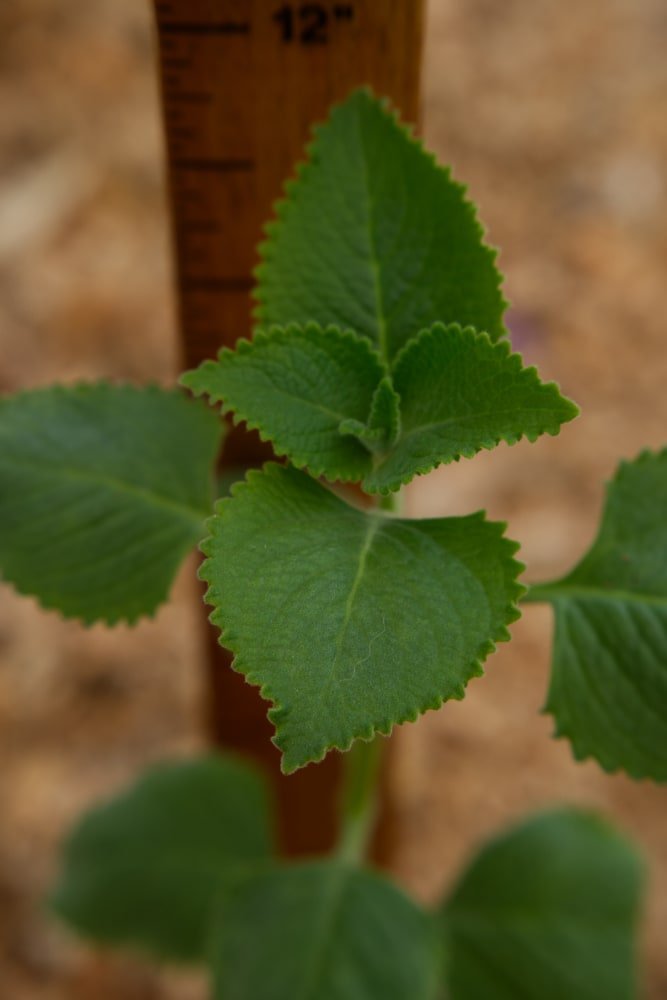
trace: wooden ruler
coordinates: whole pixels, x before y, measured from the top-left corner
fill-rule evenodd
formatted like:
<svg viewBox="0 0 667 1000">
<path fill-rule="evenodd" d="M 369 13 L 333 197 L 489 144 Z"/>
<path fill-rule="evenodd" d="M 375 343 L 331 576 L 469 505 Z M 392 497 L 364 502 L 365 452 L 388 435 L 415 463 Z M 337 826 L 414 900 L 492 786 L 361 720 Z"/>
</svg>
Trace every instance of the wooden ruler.
<svg viewBox="0 0 667 1000">
<path fill-rule="evenodd" d="M 389 96 L 409 122 L 418 120 L 423 0 L 329 0 L 319 3 L 284 3 L 280 0 L 153 0 L 156 18 L 184 365 L 190 367 L 250 332 L 252 273 L 257 262 L 256 246 L 283 184 L 301 157 L 312 125 L 324 119 L 331 104 L 359 85 L 368 84 L 379 94 Z M 241 676 L 228 669 L 229 659 L 217 645 L 212 651 L 208 710 L 215 742 L 252 754 L 271 768 L 279 798 L 284 847 L 292 853 L 325 849 L 333 836 L 333 794 L 339 758 L 333 754 L 321 765 L 280 780 L 277 753 L 270 743 L 272 729 L 265 719 L 267 706 Z M 224 451 L 226 463 L 256 464 L 268 455 L 255 435 L 232 433 Z"/>
</svg>

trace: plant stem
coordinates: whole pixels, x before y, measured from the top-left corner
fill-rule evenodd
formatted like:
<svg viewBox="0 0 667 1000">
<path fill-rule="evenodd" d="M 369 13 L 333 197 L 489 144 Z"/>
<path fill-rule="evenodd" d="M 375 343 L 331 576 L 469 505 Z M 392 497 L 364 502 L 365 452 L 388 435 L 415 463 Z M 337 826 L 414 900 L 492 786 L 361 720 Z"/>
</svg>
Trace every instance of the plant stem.
<svg viewBox="0 0 667 1000">
<path fill-rule="evenodd" d="M 343 763 L 343 781 L 339 808 L 340 820 L 340 830 L 336 854 L 339 859 L 349 864 L 360 865 L 365 860 L 377 817 L 378 805 L 378 780 L 384 745 L 383 737 L 377 736 L 369 742 L 358 740 L 345 755 Z M 379 497 L 376 508 L 385 512 L 400 513 L 402 508 L 403 490 Z"/>
<path fill-rule="evenodd" d="M 370 742 L 357 741 L 344 757 L 344 771 L 340 810 L 341 826 L 336 854 L 339 859 L 349 864 L 359 865 L 363 863 L 373 831 L 377 813 L 378 774 L 382 757 L 383 737 L 377 737 Z"/>
<path fill-rule="evenodd" d="M 377 505 L 377 509 L 387 512 L 397 513 L 398 514 L 402 513 L 403 501 L 403 490 L 398 491 L 398 492 L 380 496 Z"/>
</svg>

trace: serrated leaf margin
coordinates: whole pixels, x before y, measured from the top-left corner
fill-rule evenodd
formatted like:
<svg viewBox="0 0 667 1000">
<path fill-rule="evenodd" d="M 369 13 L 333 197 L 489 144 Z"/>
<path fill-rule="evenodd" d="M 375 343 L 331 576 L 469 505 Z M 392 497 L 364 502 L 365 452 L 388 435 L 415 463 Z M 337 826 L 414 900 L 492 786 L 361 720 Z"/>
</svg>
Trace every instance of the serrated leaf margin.
<svg viewBox="0 0 667 1000">
<path fill-rule="evenodd" d="M 518 601 L 527 588 L 517 580 L 526 567 L 514 557 L 521 545 L 503 535 L 507 527 L 507 522 L 486 521 L 485 511 L 478 511 L 467 517 L 475 517 L 494 528 L 500 541 L 506 549 L 510 597 L 504 613 L 505 622 L 491 638 L 481 643 L 469 667 L 468 675 L 456 692 L 448 698 L 437 695 L 427 698 L 416 708 L 405 712 L 395 719 L 386 719 L 357 730 L 346 743 L 333 741 L 325 746 L 320 754 L 305 762 L 292 764 L 288 763 L 282 746 L 277 718 L 285 709 L 272 690 L 270 682 L 262 682 L 250 666 L 248 670 L 237 645 L 237 635 L 223 624 L 224 611 L 214 605 L 215 592 L 208 571 L 212 556 L 211 549 L 212 533 L 198 546 L 205 557 L 199 568 L 198 578 L 209 585 L 203 599 L 213 610 L 207 618 L 219 631 L 218 642 L 233 654 L 231 668 L 244 676 L 249 684 L 258 687 L 261 698 L 271 703 L 266 715 L 276 731 L 271 741 L 282 752 L 281 769 L 283 773 L 290 774 L 304 766 L 322 761 L 331 750 L 347 752 L 357 739 L 368 743 L 377 735 L 389 736 L 396 725 L 415 721 L 429 709 L 437 710 L 448 700 L 463 700 L 469 681 L 484 674 L 483 664 L 500 642 L 507 642 L 511 638 L 508 627 L 522 617 Z M 283 467 L 270 461 L 261 470 L 252 469 L 247 472 L 245 479 L 234 484 L 230 496 L 217 501 L 215 505 L 214 516 L 207 521 L 207 528 L 212 528 L 215 517 L 224 517 L 227 508 L 237 496 L 252 490 L 255 482 L 265 475 L 272 475 Z M 391 515 L 375 512 L 373 516 L 391 521 Z M 404 520 L 407 527 L 420 523 L 416 521 Z"/>
<path fill-rule="evenodd" d="M 403 486 L 407 485 L 417 476 L 428 474 L 438 467 L 460 461 L 461 458 L 473 458 L 483 450 L 492 450 L 502 443 L 512 446 L 525 439 L 533 444 L 543 433 L 553 437 L 559 435 L 562 425 L 578 416 L 580 411 L 575 403 L 561 393 L 560 386 L 553 380 L 544 383 L 540 378 L 538 370 L 535 365 L 524 366 L 522 356 L 512 349 L 510 342 L 504 339 L 495 341 L 484 331 L 478 331 L 472 326 L 461 327 L 458 323 L 445 324 L 435 323 L 421 331 L 407 342 L 396 355 L 392 363 L 392 376 L 403 357 L 417 344 L 433 336 L 436 331 L 457 331 L 463 334 L 473 334 L 478 342 L 486 341 L 491 349 L 500 353 L 503 361 L 511 361 L 516 369 L 520 367 L 523 375 L 528 375 L 543 388 L 555 389 L 561 398 L 572 406 L 575 410 L 571 417 L 556 424 L 546 425 L 540 431 L 515 434 L 506 433 L 491 437 L 478 447 L 464 448 L 450 457 L 439 459 L 430 459 L 419 466 L 412 472 L 393 480 L 390 486 L 375 489 L 366 477 L 362 482 L 362 487 L 368 494 L 386 496 L 397 491 Z M 392 455 L 390 450 L 385 457 Z"/>
<path fill-rule="evenodd" d="M 342 100 L 331 105 L 326 119 L 311 126 L 309 142 L 305 145 L 303 157 L 294 167 L 293 175 L 283 183 L 282 194 L 272 204 L 272 218 L 261 227 L 263 237 L 257 246 L 257 251 L 260 261 L 253 270 L 254 286 L 251 292 L 253 322 L 261 324 L 264 319 L 263 312 L 265 305 L 262 299 L 260 286 L 264 267 L 271 261 L 271 241 L 274 234 L 281 228 L 290 209 L 292 192 L 304 181 L 304 175 L 316 161 L 318 134 L 328 123 L 334 111 L 358 94 L 363 95 L 380 106 L 392 119 L 395 126 L 412 146 L 419 150 L 435 169 L 443 174 L 445 178 L 461 195 L 463 204 L 471 218 L 481 246 L 488 257 L 495 280 L 495 287 L 499 295 L 500 321 L 503 328 L 495 342 L 508 337 L 510 333 L 501 319 L 511 304 L 502 291 L 504 277 L 496 265 L 500 249 L 485 242 L 487 231 L 479 217 L 477 206 L 468 196 L 468 185 L 454 179 L 450 167 L 439 162 L 435 154 L 425 146 L 424 142 L 416 133 L 415 126 L 403 121 L 397 108 L 389 98 L 376 95 L 370 86 L 355 88 Z"/>
</svg>

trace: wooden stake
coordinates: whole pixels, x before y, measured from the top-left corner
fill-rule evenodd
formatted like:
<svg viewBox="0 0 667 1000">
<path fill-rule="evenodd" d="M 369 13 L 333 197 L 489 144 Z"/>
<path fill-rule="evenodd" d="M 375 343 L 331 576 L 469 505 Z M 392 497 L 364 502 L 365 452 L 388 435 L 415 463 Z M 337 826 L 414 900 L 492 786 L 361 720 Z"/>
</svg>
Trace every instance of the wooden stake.
<svg viewBox="0 0 667 1000">
<path fill-rule="evenodd" d="M 418 121 L 422 30 L 424 0 L 354 0 L 350 2 L 286 3 L 275 0 L 154 0 L 157 28 L 184 367 L 191 367 L 250 332 L 252 274 L 262 227 L 296 162 L 303 157 L 311 126 L 326 117 L 330 104 L 345 97 L 353 87 L 365 84 L 391 98 L 407 121 Z M 229 658 L 212 637 L 208 705 L 210 732 L 216 743 L 251 754 L 268 766 L 277 788 L 283 847 L 289 853 L 307 853 L 328 848 L 335 832 L 334 813 L 339 757 L 331 753 L 323 764 L 280 778 L 277 753 L 270 741 L 272 730 L 266 719 L 267 704 L 229 666 Z M 255 435 L 234 431 L 226 443 L 224 461 L 227 465 L 257 465 L 270 454 Z"/>
</svg>

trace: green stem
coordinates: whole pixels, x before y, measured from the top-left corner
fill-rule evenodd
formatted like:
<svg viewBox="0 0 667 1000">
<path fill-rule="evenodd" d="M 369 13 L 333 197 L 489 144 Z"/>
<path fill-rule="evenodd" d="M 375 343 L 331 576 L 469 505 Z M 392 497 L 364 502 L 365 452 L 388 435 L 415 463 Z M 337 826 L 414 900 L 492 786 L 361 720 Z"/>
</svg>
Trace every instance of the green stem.
<svg viewBox="0 0 667 1000">
<path fill-rule="evenodd" d="M 384 495 L 380 495 L 377 505 L 377 509 L 387 512 L 401 514 L 403 503 L 402 490 L 397 492 Z"/>
<path fill-rule="evenodd" d="M 377 737 L 370 742 L 357 741 L 344 757 L 344 773 L 341 800 L 341 827 L 336 854 L 339 859 L 349 864 L 361 865 L 366 856 L 370 839 L 372 835 L 377 814 L 378 777 L 383 747 L 383 737 Z"/>
<path fill-rule="evenodd" d="M 340 802 L 340 831 L 336 854 L 339 859 L 349 864 L 360 865 L 365 860 L 377 817 L 378 801 L 378 782 L 383 746 L 383 737 L 376 736 L 371 742 L 357 741 L 345 755 L 342 791 Z M 400 513 L 402 505 L 402 491 L 379 497 L 376 508 L 386 512 Z"/>
</svg>

